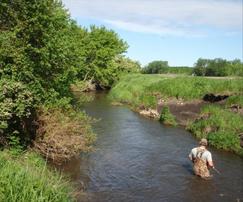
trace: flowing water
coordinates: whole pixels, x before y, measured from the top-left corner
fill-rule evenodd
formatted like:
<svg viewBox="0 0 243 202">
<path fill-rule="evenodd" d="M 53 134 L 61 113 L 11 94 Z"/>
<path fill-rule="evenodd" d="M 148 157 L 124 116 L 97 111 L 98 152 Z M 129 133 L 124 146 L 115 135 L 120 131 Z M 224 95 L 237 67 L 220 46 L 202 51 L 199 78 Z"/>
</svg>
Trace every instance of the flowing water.
<svg viewBox="0 0 243 202">
<path fill-rule="evenodd" d="M 69 173 L 74 181 L 81 184 L 85 187 L 86 194 L 80 197 L 79 201 L 102 202 L 110 201 L 115 202 L 127 202 L 132 201 L 136 202 L 185 201 L 237 201 L 235 202 L 243 201 L 243 159 L 233 154 L 209 148 L 212 153 L 217 169 L 222 173 L 220 175 L 212 171 L 214 176 L 212 180 L 202 180 L 193 175 L 191 163 L 188 158 L 188 154 L 193 147 L 197 146 L 197 140 L 189 133 L 181 128 L 176 128 L 166 127 L 156 121 L 145 118 L 130 110 L 124 106 L 112 106 L 107 100 L 104 94 L 98 94 L 95 100 L 85 106 L 85 111 L 91 116 L 101 120 L 94 125 L 94 131 L 98 134 L 98 139 L 95 147 L 96 151 L 87 155 L 81 155 L 80 158 L 74 159 L 61 166 L 65 173 Z"/>
</svg>

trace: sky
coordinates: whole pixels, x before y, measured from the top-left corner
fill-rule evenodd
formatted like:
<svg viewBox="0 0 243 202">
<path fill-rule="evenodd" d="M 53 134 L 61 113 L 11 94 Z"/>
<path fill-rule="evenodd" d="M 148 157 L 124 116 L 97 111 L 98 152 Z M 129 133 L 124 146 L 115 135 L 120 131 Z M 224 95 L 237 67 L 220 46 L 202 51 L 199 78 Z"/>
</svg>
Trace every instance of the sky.
<svg viewBox="0 0 243 202">
<path fill-rule="evenodd" d="M 159 60 L 168 61 L 170 66 L 193 66 L 198 58 L 206 58 L 210 59 L 217 58 L 223 58 L 228 60 L 232 60 L 236 58 L 243 60 L 243 0 L 63 0 L 63 4 L 69 11 L 71 17 L 77 21 L 79 25 L 87 27 L 91 25 L 104 26 L 115 31 L 123 39 L 128 43 L 129 47 L 126 54 L 129 58 L 139 61 L 143 66 L 155 60 Z"/>
</svg>

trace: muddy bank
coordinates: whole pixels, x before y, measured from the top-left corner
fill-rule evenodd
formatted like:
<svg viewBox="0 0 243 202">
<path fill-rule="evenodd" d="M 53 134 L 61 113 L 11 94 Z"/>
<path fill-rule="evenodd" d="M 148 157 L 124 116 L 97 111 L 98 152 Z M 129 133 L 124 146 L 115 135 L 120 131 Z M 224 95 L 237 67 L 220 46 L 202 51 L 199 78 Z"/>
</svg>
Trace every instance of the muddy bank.
<svg viewBox="0 0 243 202">
<path fill-rule="evenodd" d="M 133 110 L 137 112 L 141 115 L 147 117 L 158 120 L 160 116 L 162 110 L 164 106 L 168 106 L 170 110 L 170 111 L 175 117 L 178 124 L 182 126 L 186 126 L 189 122 L 196 120 L 199 116 L 201 110 L 203 106 L 204 106 L 210 103 L 201 100 L 187 101 L 187 102 L 173 98 L 167 101 L 160 99 L 157 104 L 156 109 L 148 108 L 141 106 L 137 108 L 132 108 Z M 114 105 L 121 105 L 121 103 L 117 104 L 118 103 L 114 103 Z"/>
<path fill-rule="evenodd" d="M 199 119 L 199 115 L 202 108 L 204 106 L 209 103 L 199 100 L 191 101 L 183 102 L 185 101 L 174 99 L 172 99 L 168 101 L 159 101 L 157 107 L 157 111 L 160 113 L 163 107 L 164 106 L 168 106 L 170 110 L 170 111 L 175 117 L 178 124 L 182 126 L 187 126 L 188 123 L 192 121 L 195 121 L 198 117 Z"/>
<path fill-rule="evenodd" d="M 159 119 L 160 114 L 164 106 L 168 106 L 170 110 L 170 111 L 176 118 L 177 123 L 182 126 L 186 126 L 188 122 L 196 120 L 199 116 L 201 110 L 203 106 L 204 106 L 209 103 L 204 101 L 199 100 L 193 101 L 189 101 L 185 102 L 181 100 L 178 100 L 173 98 L 173 99 L 165 101 L 166 100 L 158 100 L 157 106 L 156 109 L 148 108 L 143 107 L 145 106 L 141 106 L 136 108 L 132 108 L 132 110 L 137 112 L 141 115 L 150 118 L 155 119 Z M 131 105 L 128 103 L 113 102 L 112 105 L 117 106 L 119 106 L 125 104 Z"/>
</svg>

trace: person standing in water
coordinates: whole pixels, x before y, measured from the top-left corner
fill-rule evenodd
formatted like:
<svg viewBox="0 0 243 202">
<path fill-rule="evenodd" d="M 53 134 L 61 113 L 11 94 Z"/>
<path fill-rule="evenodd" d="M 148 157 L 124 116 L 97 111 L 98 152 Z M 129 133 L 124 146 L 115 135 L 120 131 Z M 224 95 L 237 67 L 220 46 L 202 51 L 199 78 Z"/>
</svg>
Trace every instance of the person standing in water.
<svg viewBox="0 0 243 202">
<path fill-rule="evenodd" d="M 211 176 L 209 170 L 210 168 L 214 168 L 213 159 L 212 161 L 212 156 L 211 152 L 208 151 L 206 147 L 207 147 L 208 143 L 206 138 L 205 140 L 204 138 L 200 140 L 199 145 L 199 146 L 192 149 L 189 155 L 189 159 L 193 162 L 193 168 L 195 175 L 199 176 L 203 178 L 210 178 Z"/>
</svg>

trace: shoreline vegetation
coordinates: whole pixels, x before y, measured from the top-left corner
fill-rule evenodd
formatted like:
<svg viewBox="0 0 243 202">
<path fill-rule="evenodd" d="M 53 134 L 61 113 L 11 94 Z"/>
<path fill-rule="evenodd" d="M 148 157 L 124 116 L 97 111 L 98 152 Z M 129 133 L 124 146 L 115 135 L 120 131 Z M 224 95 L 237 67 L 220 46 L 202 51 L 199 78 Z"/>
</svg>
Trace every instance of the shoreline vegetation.
<svg viewBox="0 0 243 202">
<path fill-rule="evenodd" d="M 41 156 L 34 152 L 30 151 L 16 154 L 16 150 L 10 149 L 12 150 L 5 150 L 0 152 L 0 201 L 8 202 L 17 201 L 21 202 L 30 201 L 36 201 L 40 202 L 49 201 L 56 201 L 60 202 L 75 201 L 75 196 L 74 187 L 69 183 L 68 179 L 63 178 L 60 174 L 52 170 L 47 167 L 46 163 Z"/>
<path fill-rule="evenodd" d="M 242 102 L 243 82 L 243 78 L 220 78 L 222 79 L 188 76 L 174 76 L 160 75 L 132 74 L 123 77 L 119 82 L 115 84 L 109 94 L 109 98 L 117 105 L 120 103 L 128 105 L 134 110 L 145 116 L 159 120 L 164 123 L 170 125 L 176 125 L 178 124 L 183 126 L 198 138 L 208 138 L 209 144 L 219 149 L 233 152 L 243 157 L 243 117 Z"/>
</svg>

